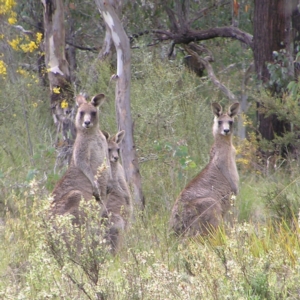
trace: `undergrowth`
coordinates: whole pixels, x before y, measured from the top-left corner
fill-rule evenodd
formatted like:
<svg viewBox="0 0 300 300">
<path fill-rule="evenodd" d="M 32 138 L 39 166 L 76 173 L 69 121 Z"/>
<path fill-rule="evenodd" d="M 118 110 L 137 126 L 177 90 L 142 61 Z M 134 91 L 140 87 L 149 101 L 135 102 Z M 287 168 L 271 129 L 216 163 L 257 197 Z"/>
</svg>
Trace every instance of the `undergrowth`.
<svg viewBox="0 0 300 300">
<path fill-rule="evenodd" d="M 257 158 L 257 141 L 251 134 L 248 141 L 233 141 L 238 147 L 238 166 L 240 173 L 240 193 L 227 223 L 210 237 L 180 240 L 170 234 L 168 223 L 172 206 L 180 190 L 205 166 L 209 159 L 209 149 L 212 142 L 211 126 L 213 117 L 209 107 L 212 101 L 226 102 L 211 87 L 207 79 L 200 79 L 185 70 L 181 63 L 151 62 L 151 56 L 141 55 L 133 58 L 131 99 L 135 141 L 146 200 L 146 208 L 142 215 L 136 214 L 129 231 L 124 237 L 123 246 L 115 258 L 110 255 L 105 243 L 98 235 L 100 230 L 97 212 L 92 203 L 86 209 L 92 227 L 72 231 L 71 219 L 67 216 L 60 218 L 62 226 L 55 229 L 49 219 L 50 192 L 64 171 L 55 169 L 56 150 L 53 142 L 55 134 L 50 116 L 46 90 L 29 87 L 30 79 L 24 78 L 18 82 L 20 89 L 14 89 L 8 84 L 1 84 L 0 104 L 6 113 L 0 122 L 1 135 L 0 160 L 0 299 L 200 299 L 299 299 L 300 261 L 299 196 L 299 178 L 297 174 L 297 162 L 281 163 L 272 169 L 258 167 L 260 162 Z M 111 132 L 116 132 L 113 83 L 109 81 L 111 73 L 109 65 L 94 65 L 101 71 L 97 77 L 85 67 L 80 65 L 81 87 L 92 95 L 103 91 L 109 100 L 103 107 L 100 118 L 101 128 Z M 65 244 L 65 232 L 67 228 L 70 233 L 69 241 L 77 238 L 78 234 L 85 237 L 79 249 L 76 243 Z"/>
<path fill-rule="evenodd" d="M 151 214 L 146 212 L 142 217 L 137 215 L 136 219 L 125 238 L 123 247 L 117 257 L 112 257 L 100 241 L 97 247 L 91 247 L 95 233 L 90 225 L 96 220 L 95 209 L 88 207 L 89 226 L 80 230 L 82 245 L 80 250 L 70 242 L 66 247 L 64 235 L 53 229 L 48 217 L 50 199 L 41 195 L 37 181 L 32 181 L 27 191 L 27 196 L 15 199 L 19 214 L 16 218 L 6 211 L 5 224 L 1 224 L 0 235 L 1 243 L 0 294 L 3 299 L 215 299 L 297 299 L 299 295 L 300 265 L 300 227 L 299 220 L 295 218 L 293 229 L 285 221 L 276 223 L 267 220 L 264 224 L 248 222 L 234 222 L 232 227 L 223 226 L 212 237 L 179 240 L 170 234 L 168 228 L 168 216 L 164 211 Z M 60 220 L 65 233 L 72 228 L 70 218 L 63 216 Z"/>
</svg>

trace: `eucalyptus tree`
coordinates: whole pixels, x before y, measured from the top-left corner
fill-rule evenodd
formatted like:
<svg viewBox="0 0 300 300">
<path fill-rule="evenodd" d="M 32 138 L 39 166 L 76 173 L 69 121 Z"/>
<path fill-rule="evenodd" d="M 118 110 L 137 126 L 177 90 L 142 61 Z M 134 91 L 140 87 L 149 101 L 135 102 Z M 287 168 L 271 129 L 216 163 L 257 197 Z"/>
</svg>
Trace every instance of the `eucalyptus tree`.
<svg viewBox="0 0 300 300">
<path fill-rule="evenodd" d="M 296 16 L 300 18 L 299 10 L 297 4 L 300 2 L 296 0 L 274 0 L 262 1 L 256 0 L 254 3 L 254 17 L 253 22 L 254 26 L 253 39 L 253 52 L 256 74 L 258 79 L 270 92 L 274 96 L 282 96 L 282 91 L 286 88 L 289 81 L 293 80 L 295 75 L 294 68 L 294 64 L 297 44 L 294 44 L 294 40 L 299 36 L 299 26 L 297 29 Z M 258 102 L 258 129 L 264 139 L 272 140 L 275 135 L 281 135 L 290 130 L 290 124 L 283 120 L 279 120 L 275 114 L 269 114 L 265 108 L 263 103 Z M 273 64 L 280 68 L 281 76 L 276 78 L 272 66 Z"/>
<path fill-rule="evenodd" d="M 57 130 L 56 142 L 58 145 L 58 134 L 62 133 L 61 153 L 65 160 L 71 161 L 72 147 L 76 134 L 73 122 L 69 117 L 71 104 L 73 99 L 73 91 L 71 81 L 69 62 L 67 61 L 66 54 L 65 21 L 64 8 L 64 4 L 63 0 L 55 0 L 49 1 L 41 0 L 44 8 L 43 14 L 44 20 L 44 42 L 45 64 L 49 81 L 50 97 L 50 103 L 52 114 Z"/>
<path fill-rule="evenodd" d="M 219 38 L 228 38 L 238 40 L 252 51 L 253 55 L 256 77 L 273 95 L 286 86 L 278 86 L 278 82 L 283 79 L 272 80 L 272 63 L 278 67 L 282 66 L 282 73 L 287 81 L 294 78 L 294 63 L 299 42 L 294 43 L 299 37 L 299 0 L 278 0 L 254 1 L 254 8 L 252 1 L 221 1 L 217 3 L 212 1 L 206 1 L 207 6 L 200 8 L 198 2 L 174 0 L 165 2 L 164 7 L 169 19 L 169 26 L 158 28 L 151 31 L 160 42 L 172 41 L 169 53 L 170 57 L 177 45 L 187 45 L 186 51 L 197 59 L 193 60 L 207 69 L 208 74 L 212 80 L 225 94 L 229 99 L 234 101 L 235 97 L 226 87 L 216 80 L 211 64 L 212 60 L 203 44 L 195 51 L 195 42 L 199 47 L 199 42 Z M 258 129 L 263 139 L 272 140 L 275 135 L 281 135 L 289 128 L 273 114 L 267 117 L 267 112 L 263 109 L 263 103 L 256 101 L 259 108 L 258 113 Z M 206 26 L 202 29 L 198 20 L 210 16 L 217 26 Z M 240 28 L 244 18 L 252 19 L 253 28 Z M 224 15 L 224 10 L 227 11 L 227 19 L 221 20 Z M 247 71 L 245 77 L 252 69 L 252 64 Z M 281 58 L 279 62 L 276 56 L 279 52 Z M 283 61 L 287 61 L 287 66 L 283 66 Z M 190 47 L 192 42 L 194 50 Z"/>
<path fill-rule="evenodd" d="M 112 1 L 95 0 L 97 6 L 102 16 L 106 26 L 107 31 L 106 35 L 105 48 L 113 42 L 117 55 L 117 68 L 116 73 L 111 77 L 116 83 L 115 97 L 116 117 L 118 124 L 118 130 L 125 130 L 126 133 L 122 143 L 121 152 L 122 162 L 124 167 L 126 179 L 131 185 L 133 187 L 135 204 L 141 209 L 144 205 L 144 198 L 142 190 L 141 178 L 138 165 L 138 161 L 133 138 L 133 123 L 131 115 L 130 98 L 131 70 L 131 51 L 128 37 L 117 14 L 119 2 L 111 0 Z M 105 49 L 104 53 L 108 54 Z"/>
</svg>

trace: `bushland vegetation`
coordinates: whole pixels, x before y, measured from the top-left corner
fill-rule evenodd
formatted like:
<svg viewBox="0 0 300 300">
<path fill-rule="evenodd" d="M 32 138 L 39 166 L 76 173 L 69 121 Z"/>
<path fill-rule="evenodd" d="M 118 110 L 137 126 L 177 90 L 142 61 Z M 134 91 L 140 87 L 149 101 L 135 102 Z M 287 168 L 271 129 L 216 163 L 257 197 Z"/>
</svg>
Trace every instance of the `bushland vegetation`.
<svg viewBox="0 0 300 300">
<path fill-rule="evenodd" d="M 258 92 L 254 77 L 248 85 L 250 108 L 241 120 L 247 131 L 247 139 L 240 140 L 236 135 L 233 142 L 237 150 L 237 164 L 240 177 L 240 191 L 230 211 L 229 219 L 212 236 L 180 239 L 169 232 L 169 220 L 173 204 L 180 191 L 209 162 L 209 150 L 213 142 L 211 131 L 212 123 L 211 102 L 218 102 L 228 107 L 229 102 L 206 76 L 200 78 L 186 68 L 180 52 L 176 60 L 161 59 L 160 50 L 150 51 L 140 39 L 140 49 L 132 51 L 132 70 L 131 101 L 135 140 L 146 202 L 145 211 L 136 214 L 116 256 L 111 255 L 104 239 L 94 240 L 93 232 L 106 229 L 99 228 L 97 211 L 92 202 L 82 204 L 82 208 L 89 217 L 86 225 L 75 229 L 74 238 L 81 236 L 82 246 L 80 257 L 75 249 L 65 243 L 63 232 L 72 223 L 69 216 L 61 216 L 55 232 L 49 223 L 48 213 L 51 200 L 50 193 L 67 168 L 57 162 L 56 132 L 50 114 L 48 89 L 38 84 L 38 79 L 33 71 L 18 67 L 18 59 L 27 54 L 17 53 L 7 71 L 13 80 L 0 67 L 0 258 L 0 298 L 7 299 L 299 299 L 300 265 L 300 200 L 298 143 L 299 113 L 298 99 L 299 83 L 291 80 L 281 100 L 266 92 Z M 103 91 L 109 100 L 102 106 L 101 129 L 117 133 L 114 102 L 114 86 L 110 79 L 114 67 L 108 63 L 96 63 L 92 73 L 89 62 L 94 60 L 96 54 L 79 52 L 77 78 L 90 96 Z M 238 94 L 241 90 L 241 78 L 251 60 L 249 53 L 236 41 L 231 42 L 229 51 L 224 51 L 227 40 L 219 40 L 212 48 L 215 55 L 223 58 L 215 64 L 215 72 L 221 81 Z M 258 99 L 263 100 L 270 114 L 275 112 L 282 119 L 293 124 L 293 130 L 272 142 L 258 139 L 255 122 L 256 103 Z M 266 157 L 260 155 L 262 149 L 266 154 L 275 144 L 285 149 L 285 156 L 279 151 Z M 274 68 L 272 73 L 277 81 L 279 76 Z"/>
<path fill-rule="evenodd" d="M 179 192 L 208 162 L 210 147 L 213 141 L 211 130 L 212 123 L 210 101 L 217 99 L 226 104 L 212 88 L 211 84 L 189 72 L 180 64 L 152 60 L 151 56 L 141 55 L 133 58 L 132 106 L 135 123 L 135 134 L 147 204 L 142 216 L 137 215 L 129 231 L 124 238 L 123 247 L 115 258 L 105 251 L 104 241 L 99 248 L 88 247 L 93 241 L 86 239 L 86 249 L 78 260 L 73 259 L 72 250 L 65 246 L 60 235 L 49 235 L 46 214 L 50 203 L 49 194 L 64 171 L 55 169 L 56 151 L 53 145 L 51 122 L 45 101 L 48 93 L 33 83 L 30 77 L 20 76 L 14 88 L 3 79 L 1 83 L 1 105 L 6 108 L 1 122 L 1 215 L 0 242 L 1 266 L 0 296 L 6 299 L 38 299 L 42 298 L 59 299 L 197 299 L 201 298 L 212 299 L 289 299 L 297 298 L 299 294 L 299 192 L 298 159 L 278 159 L 276 167 L 263 165 L 256 156 L 256 140 L 247 143 L 236 138 L 234 142 L 238 149 L 238 165 L 240 176 L 240 192 L 231 211 L 232 224 L 223 226 L 211 237 L 179 240 L 170 234 L 168 226 L 171 208 Z M 107 91 L 108 102 L 103 106 L 102 127 L 112 132 L 116 131 L 114 118 L 113 89 L 109 86 L 110 66 L 103 64 L 97 83 L 89 75 L 82 65 L 80 75 L 82 81 L 91 94 L 100 89 Z M 227 83 L 232 86 L 238 75 L 238 70 L 227 77 Z M 68 216 L 60 218 L 62 226 L 68 225 Z M 87 207 L 87 212 L 93 221 L 93 207 Z M 91 230 L 95 224 L 90 224 L 85 230 Z"/>
</svg>

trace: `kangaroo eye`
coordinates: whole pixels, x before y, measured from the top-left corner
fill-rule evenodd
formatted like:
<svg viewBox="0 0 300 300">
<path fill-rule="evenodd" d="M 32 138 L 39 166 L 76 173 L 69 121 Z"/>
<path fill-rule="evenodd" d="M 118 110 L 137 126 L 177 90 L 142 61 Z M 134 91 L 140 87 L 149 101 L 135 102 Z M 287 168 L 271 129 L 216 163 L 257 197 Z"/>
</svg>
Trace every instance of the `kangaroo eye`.
<svg viewBox="0 0 300 300">
<path fill-rule="evenodd" d="M 218 124 L 221 125 L 222 125 L 222 121 L 218 121 Z"/>
<path fill-rule="evenodd" d="M 229 121 L 229 122 L 230 127 L 233 123 L 233 121 Z"/>
<path fill-rule="evenodd" d="M 85 112 L 84 111 L 80 111 L 80 115 L 81 117 L 84 116 Z"/>
<path fill-rule="evenodd" d="M 95 117 L 96 116 L 96 112 L 92 111 L 94 112 L 91 112 L 92 117 Z"/>
</svg>

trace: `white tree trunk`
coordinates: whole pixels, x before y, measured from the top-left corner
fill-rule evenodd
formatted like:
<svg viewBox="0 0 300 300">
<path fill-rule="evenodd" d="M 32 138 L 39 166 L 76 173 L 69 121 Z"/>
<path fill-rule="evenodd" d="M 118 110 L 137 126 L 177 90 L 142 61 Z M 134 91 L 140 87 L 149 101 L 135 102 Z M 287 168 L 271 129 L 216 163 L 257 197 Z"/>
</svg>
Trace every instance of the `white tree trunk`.
<svg viewBox="0 0 300 300">
<path fill-rule="evenodd" d="M 144 205 L 144 197 L 142 191 L 141 177 L 139 171 L 138 164 L 138 160 L 133 139 L 133 124 L 131 115 L 130 100 L 131 67 L 131 54 L 129 40 L 127 35 L 124 30 L 120 20 L 114 8 L 114 4 L 112 1 L 94 0 L 103 18 L 112 38 L 117 54 L 117 71 L 114 77 L 116 80 L 116 96 L 115 100 L 116 110 L 116 116 L 118 124 L 118 130 L 125 130 L 126 133 L 122 143 L 121 152 L 122 161 L 125 172 L 127 182 L 132 186 L 134 194 L 135 205 L 142 209 Z"/>
<path fill-rule="evenodd" d="M 49 82 L 50 92 L 50 103 L 54 122 L 57 128 L 56 145 L 60 147 L 61 153 L 64 153 L 62 161 L 69 161 L 72 152 L 71 150 L 73 142 L 75 138 L 75 132 L 73 124 L 69 119 L 69 113 L 73 98 L 73 93 L 70 87 L 70 76 L 69 65 L 66 58 L 65 51 L 65 37 L 64 14 L 64 6 L 62 0 L 41 0 L 44 7 L 44 39 L 45 65 L 46 65 Z M 66 102 L 62 106 L 62 101 Z"/>
</svg>

